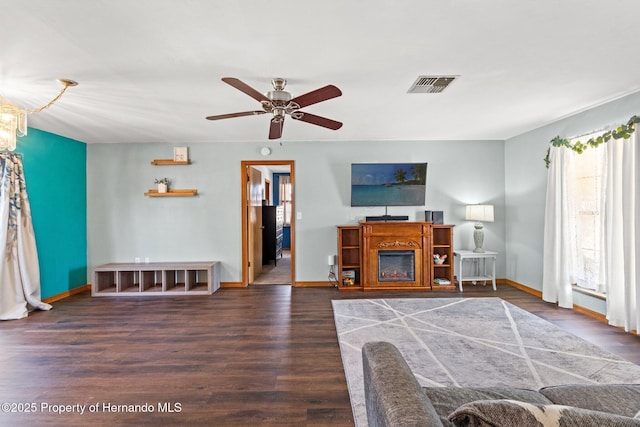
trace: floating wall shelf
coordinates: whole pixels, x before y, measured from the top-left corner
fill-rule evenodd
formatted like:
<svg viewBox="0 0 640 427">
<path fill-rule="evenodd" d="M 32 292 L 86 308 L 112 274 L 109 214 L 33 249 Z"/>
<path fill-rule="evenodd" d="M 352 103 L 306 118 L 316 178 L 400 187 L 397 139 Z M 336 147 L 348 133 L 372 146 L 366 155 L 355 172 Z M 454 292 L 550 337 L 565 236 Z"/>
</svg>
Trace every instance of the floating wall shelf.
<svg viewBox="0 0 640 427">
<path fill-rule="evenodd" d="M 154 197 L 184 197 L 193 196 L 197 195 L 197 189 L 170 189 L 165 193 L 160 193 L 155 189 L 151 189 L 144 193 L 145 196 Z"/>
<path fill-rule="evenodd" d="M 155 159 L 157 160 L 152 160 L 151 163 L 153 165 L 187 165 L 191 164 L 191 160 L 181 161 L 175 161 L 171 159 Z"/>
</svg>

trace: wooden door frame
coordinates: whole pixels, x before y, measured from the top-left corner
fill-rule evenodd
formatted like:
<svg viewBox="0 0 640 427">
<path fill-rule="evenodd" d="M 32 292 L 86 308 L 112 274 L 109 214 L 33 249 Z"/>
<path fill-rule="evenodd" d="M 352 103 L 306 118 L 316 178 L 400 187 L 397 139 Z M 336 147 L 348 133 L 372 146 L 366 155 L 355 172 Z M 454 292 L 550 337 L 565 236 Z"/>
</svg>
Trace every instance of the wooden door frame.
<svg viewBox="0 0 640 427">
<path fill-rule="evenodd" d="M 241 160 L 241 236 L 242 240 L 241 244 L 242 250 L 242 279 L 241 286 L 246 287 L 249 285 L 248 280 L 248 264 L 247 229 L 248 225 L 247 208 L 247 187 L 246 182 L 247 172 L 247 168 L 251 166 L 289 166 L 290 180 L 293 187 L 293 197 L 291 207 L 290 241 L 291 263 L 291 285 L 296 286 L 294 281 L 295 275 L 295 203 L 296 199 L 295 194 L 295 179 L 294 166 L 295 162 L 292 160 Z"/>
</svg>

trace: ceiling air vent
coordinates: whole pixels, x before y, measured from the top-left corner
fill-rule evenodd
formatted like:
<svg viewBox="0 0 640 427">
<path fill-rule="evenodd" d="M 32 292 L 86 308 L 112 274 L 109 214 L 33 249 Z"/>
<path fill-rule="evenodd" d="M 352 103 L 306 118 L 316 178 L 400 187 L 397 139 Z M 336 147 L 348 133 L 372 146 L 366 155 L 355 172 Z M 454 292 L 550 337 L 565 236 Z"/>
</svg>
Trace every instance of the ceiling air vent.
<svg viewBox="0 0 640 427">
<path fill-rule="evenodd" d="M 413 85 L 409 88 L 408 93 L 440 93 L 452 83 L 458 76 L 419 76 Z"/>
</svg>

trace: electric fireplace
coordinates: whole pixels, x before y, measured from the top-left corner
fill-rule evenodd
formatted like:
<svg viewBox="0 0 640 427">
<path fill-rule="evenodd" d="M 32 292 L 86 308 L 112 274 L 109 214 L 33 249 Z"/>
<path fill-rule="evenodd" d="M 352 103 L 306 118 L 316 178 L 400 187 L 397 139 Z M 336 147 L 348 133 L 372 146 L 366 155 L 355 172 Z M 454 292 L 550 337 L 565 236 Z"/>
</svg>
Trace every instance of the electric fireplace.
<svg viewBox="0 0 640 427">
<path fill-rule="evenodd" d="M 391 290 L 430 288 L 429 248 L 429 223 L 386 222 L 363 222 L 363 289 L 384 289 Z"/>
<path fill-rule="evenodd" d="M 411 250 L 378 250 L 378 282 L 396 282 L 415 281 L 415 251 Z"/>
</svg>

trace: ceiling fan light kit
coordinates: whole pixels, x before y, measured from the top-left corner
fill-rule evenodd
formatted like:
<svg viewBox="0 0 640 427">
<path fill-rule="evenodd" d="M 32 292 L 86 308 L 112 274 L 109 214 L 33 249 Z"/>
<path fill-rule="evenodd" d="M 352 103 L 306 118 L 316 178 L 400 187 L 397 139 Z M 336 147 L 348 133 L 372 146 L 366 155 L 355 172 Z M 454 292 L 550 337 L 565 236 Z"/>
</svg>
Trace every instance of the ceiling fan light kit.
<svg viewBox="0 0 640 427">
<path fill-rule="evenodd" d="M 206 116 L 207 120 L 218 120 L 237 117 L 270 113 L 272 116 L 269 131 L 269 139 L 277 139 L 281 138 L 285 118 L 287 114 L 293 119 L 305 122 L 333 130 L 339 129 L 343 123 L 334 120 L 300 111 L 301 108 L 334 98 L 343 94 L 336 86 L 328 85 L 305 94 L 295 97 L 285 90 L 286 80 L 281 78 L 274 78 L 272 82 L 273 90 L 263 94 L 236 78 L 226 77 L 221 80 L 262 103 L 262 110 L 250 111 L 218 115 Z"/>
</svg>

